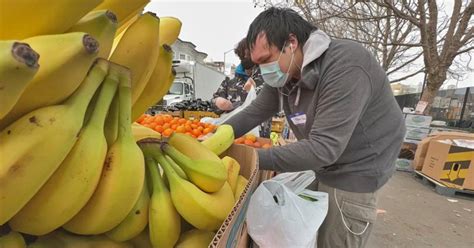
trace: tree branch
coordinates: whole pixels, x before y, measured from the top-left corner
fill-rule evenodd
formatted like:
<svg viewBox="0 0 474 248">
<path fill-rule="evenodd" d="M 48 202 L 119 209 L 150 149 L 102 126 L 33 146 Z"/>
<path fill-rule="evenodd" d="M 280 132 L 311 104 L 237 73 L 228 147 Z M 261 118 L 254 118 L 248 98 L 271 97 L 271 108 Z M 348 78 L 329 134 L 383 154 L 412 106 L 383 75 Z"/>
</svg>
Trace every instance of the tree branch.
<svg viewBox="0 0 474 248">
<path fill-rule="evenodd" d="M 402 81 L 412 77 L 425 71 L 425 68 L 423 68 L 413 73 L 407 75 L 403 77 L 399 78 L 395 80 L 391 80 L 390 83 L 394 83 Z"/>
</svg>

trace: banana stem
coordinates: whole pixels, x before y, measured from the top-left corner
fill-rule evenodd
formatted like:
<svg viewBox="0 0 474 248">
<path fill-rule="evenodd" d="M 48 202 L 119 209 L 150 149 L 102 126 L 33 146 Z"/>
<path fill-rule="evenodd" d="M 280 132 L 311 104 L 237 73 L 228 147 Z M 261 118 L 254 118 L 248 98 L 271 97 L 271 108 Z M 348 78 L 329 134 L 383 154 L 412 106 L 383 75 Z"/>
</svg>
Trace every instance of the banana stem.
<svg viewBox="0 0 474 248">
<path fill-rule="evenodd" d="M 108 70 L 109 64 L 108 60 L 101 59 L 97 59 L 95 63 L 91 68 L 83 81 L 80 86 L 71 97 L 67 100 L 65 104 L 73 107 L 77 110 L 74 114 L 82 116 L 84 115 L 88 105 L 95 92 L 102 82 L 106 75 Z"/>
<path fill-rule="evenodd" d="M 158 146 L 157 148 L 155 144 L 147 143 L 144 143 L 140 144 L 140 146 L 146 157 L 147 156 L 151 156 L 160 164 L 164 171 L 168 179 L 169 180 L 171 185 L 179 176 L 174 170 L 165 158 Z"/>
<path fill-rule="evenodd" d="M 145 162 L 147 167 L 149 171 L 149 174 L 151 178 L 151 182 L 153 186 L 153 194 L 166 190 L 166 187 L 159 173 L 158 169 L 157 164 L 154 158 L 150 156 L 145 156 Z"/>
<path fill-rule="evenodd" d="M 119 80 L 117 73 L 111 70 L 107 76 L 102 86 L 99 97 L 96 104 L 91 118 L 88 125 L 92 125 L 97 126 L 100 130 L 104 130 L 105 120 L 109 108 L 118 86 Z"/>
<path fill-rule="evenodd" d="M 163 152 L 164 152 L 168 155 L 175 161 L 179 164 L 184 166 L 191 165 L 193 162 L 190 158 L 185 155 L 172 146 L 165 142 L 161 144 L 161 148 Z"/>
<path fill-rule="evenodd" d="M 118 65 L 114 65 L 114 66 L 110 68 L 116 68 L 119 72 L 119 89 L 118 93 L 119 99 L 119 112 L 118 135 L 118 139 L 128 138 L 133 139 L 132 134 L 130 121 L 131 117 L 131 82 L 130 71 L 124 67 Z"/>
</svg>

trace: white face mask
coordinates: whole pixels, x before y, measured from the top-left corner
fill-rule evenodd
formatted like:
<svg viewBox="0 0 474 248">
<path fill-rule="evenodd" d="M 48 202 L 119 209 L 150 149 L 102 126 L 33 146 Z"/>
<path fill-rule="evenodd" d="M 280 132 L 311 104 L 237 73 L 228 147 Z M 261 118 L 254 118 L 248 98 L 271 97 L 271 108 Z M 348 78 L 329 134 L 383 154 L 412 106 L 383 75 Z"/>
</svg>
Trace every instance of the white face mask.
<svg viewBox="0 0 474 248">
<path fill-rule="evenodd" d="M 279 65 L 279 61 L 283 52 L 283 49 L 280 53 L 278 60 L 268 63 L 259 65 L 262 77 L 265 83 L 272 87 L 279 88 L 283 87 L 285 85 L 289 78 L 289 73 L 283 73 Z M 293 62 L 294 54 L 294 52 L 291 45 L 290 48 L 292 53 L 289 68 L 288 66 L 288 71 L 289 71 Z"/>
</svg>

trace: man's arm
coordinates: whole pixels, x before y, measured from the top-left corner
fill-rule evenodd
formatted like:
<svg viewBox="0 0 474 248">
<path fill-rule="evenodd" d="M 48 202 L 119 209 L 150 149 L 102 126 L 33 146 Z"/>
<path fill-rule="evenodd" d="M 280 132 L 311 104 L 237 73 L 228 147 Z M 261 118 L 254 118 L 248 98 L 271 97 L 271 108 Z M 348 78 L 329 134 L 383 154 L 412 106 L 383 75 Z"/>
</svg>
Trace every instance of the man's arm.
<svg viewBox="0 0 474 248">
<path fill-rule="evenodd" d="M 225 122 L 225 124 L 229 124 L 234 128 L 235 137 L 239 137 L 245 134 L 254 128 L 261 123 L 265 121 L 271 117 L 278 112 L 279 100 L 278 90 L 267 85 L 265 85 L 260 93 L 254 101 L 247 107 L 235 115 Z"/>
<path fill-rule="evenodd" d="M 325 166 L 329 166 L 335 163 L 344 151 L 361 116 L 364 112 L 371 96 L 372 88 L 370 79 L 365 71 L 356 65 L 331 74 L 323 87 L 316 109 L 315 118 L 308 138 L 285 146 L 258 150 L 260 168 L 285 172 L 307 170 L 318 170 Z"/>
</svg>

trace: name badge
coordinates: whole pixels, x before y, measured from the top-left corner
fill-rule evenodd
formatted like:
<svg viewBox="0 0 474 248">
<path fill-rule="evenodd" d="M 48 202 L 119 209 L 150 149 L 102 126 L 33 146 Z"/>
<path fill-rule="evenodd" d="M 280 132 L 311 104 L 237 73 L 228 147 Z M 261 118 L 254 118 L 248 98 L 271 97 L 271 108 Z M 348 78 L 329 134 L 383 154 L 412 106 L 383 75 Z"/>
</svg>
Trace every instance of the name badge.
<svg viewBox="0 0 474 248">
<path fill-rule="evenodd" d="M 306 114 L 302 113 L 297 113 L 293 114 L 289 116 L 294 125 L 304 125 L 306 122 Z"/>
</svg>

